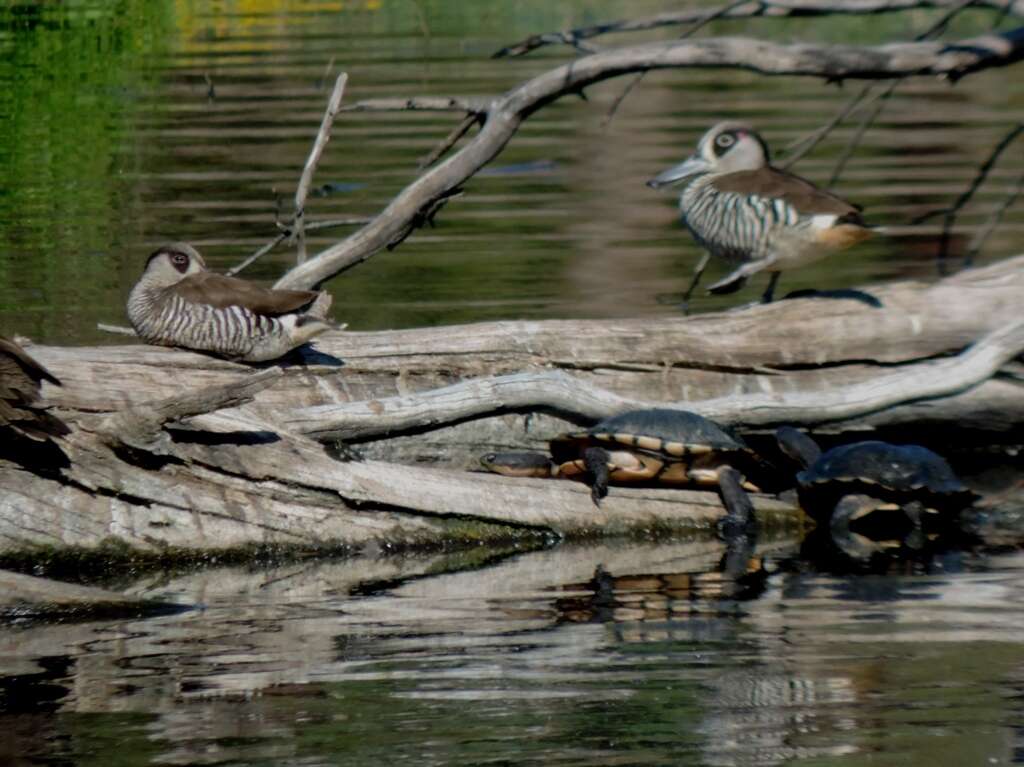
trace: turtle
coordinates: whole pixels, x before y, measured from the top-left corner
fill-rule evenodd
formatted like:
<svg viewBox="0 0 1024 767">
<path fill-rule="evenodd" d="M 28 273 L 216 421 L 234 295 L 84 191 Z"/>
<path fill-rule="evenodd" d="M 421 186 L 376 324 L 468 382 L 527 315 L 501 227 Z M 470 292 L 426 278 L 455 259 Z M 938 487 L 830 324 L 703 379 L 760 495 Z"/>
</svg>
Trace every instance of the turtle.
<svg viewBox="0 0 1024 767">
<path fill-rule="evenodd" d="M 752 522 L 752 505 L 745 491 L 760 489 L 745 478 L 745 473 L 758 467 L 761 461 L 750 448 L 713 421 L 690 411 L 665 408 L 653 408 L 628 411 L 606 419 L 587 429 L 569 432 L 550 440 L 550 454 L 523 452 L 489 453 L 481 458 L 481 464 L 488 470 L 509 476 L 562 477 L 584 480 L 590 487 L 592 500 L 598 507 L 607 493 L 608 484 L 659 484 L 719 489 L 728 512 L 726 534 L 747 528 Z"/>
<path fill-rule="evenodd" d="M 917 445 L 898 445 L 876 440 L 857 442 L 839 446 L 823 452 L 814 440 L 792 427 L 781 427 L 775 432 L 780 449 L 801 467 L 796 477 L 801 506 L 818 522 L 829 526 L 835 536 L 855 531 L 874 541 L 898 539 L 905 540 L 907 535 L 934 526 L 930 521 L 947 522 L 958 512 L 972 504 L 978 497 L 963 484 L 943 458 L 927 448 Z"/>
</svg>

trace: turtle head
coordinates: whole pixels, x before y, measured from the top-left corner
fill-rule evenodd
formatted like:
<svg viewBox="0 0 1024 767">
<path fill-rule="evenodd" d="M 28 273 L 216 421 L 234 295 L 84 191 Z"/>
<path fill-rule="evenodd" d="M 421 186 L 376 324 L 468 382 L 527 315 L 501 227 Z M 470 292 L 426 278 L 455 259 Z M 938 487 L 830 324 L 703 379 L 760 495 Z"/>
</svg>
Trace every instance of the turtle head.
<svg viewBox="0 0 1024 767">
<path fill-rule="evenodd" d="M 814 440 L 802 432 L 790 426 L 782 426 L 777 429 L 775 433 L 776 440 L 782 453 L 798 464 L 802 470 L 807 469 L 819 459 L 822 453 L 820 448 Z"/>
<path fill-rule="evenodd" d="M 512 452 L 501 452 L 485 454 L 479 459 L 482 467 L 489 471 L 506 476 L 525 477 L 550 477 L 553 473 L 553 465 L 548 455 L 539 453 L 514 451 Z"/>
<path fill-rule="evenodd" d="M 191 246 L 185 243 L 175 243 L 162 246 L 149 256 L 143 273 L 142 280 L 152 287 L 166 287 L 175 284 L 187 276 L 207 270 L 206 265 L 201 255 Z"/>
</svg>

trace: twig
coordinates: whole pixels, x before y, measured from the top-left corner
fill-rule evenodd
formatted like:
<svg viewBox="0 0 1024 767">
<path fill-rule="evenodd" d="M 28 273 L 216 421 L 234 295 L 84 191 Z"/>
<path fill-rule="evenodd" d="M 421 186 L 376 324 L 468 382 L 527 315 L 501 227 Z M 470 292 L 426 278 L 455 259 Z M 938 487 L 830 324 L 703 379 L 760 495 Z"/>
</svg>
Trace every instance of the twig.
<svg viewBox="0 0 1024 767">
<path fill-rule="evenodd" d="M 390 111 L 458 111 L 474 114 L 486 114 L 489 110 L 490 100 L 481 98 L 445 97 L 412 97 L 410 98 L 384 98 L 363 100 L 341 107 L 339 111 L 344 112 L 352 112 L 371 111 L 375 112 Z"/>
<path fill-rule="evenodd" d="M 783 169 L 787 169 L 797 162 L 816 147 L 836 127 L 848 116 L 857 110 L 874 88 L 874 83 L 869 83 L 850 99 L 827 123 L 808 134 L 790 143 L 785 149 L 791 153 L 786 155 L 786 161 L 780 164 Z"/>
<path fill-rule="evenodd" d="M 547 104 L 609 78 L 646 70 L 689 67 L 704 68 L 735 68 L 773 75 L 824 77 L 828 79 L 890 80 L 898 77 L 938 75 L 952 81 L 977 71 L 1014 64 L 1024 56 L 1024 27 L 948 43 L 892 43 L 881 46 L 786 45 L 738 37 L 713 38 L 643 44 L 610 50 L 574 60 L 539 75 L 493 100 L 487 108 L 488 118 L 479 132 L 446 159 L 414 180 L 367 226 L 285 274 L 275 285 L 280 288 L 312 288 L 373 256 L 403 237 L 423 210 L 458 187 L 498 155 L 526 119 Z"/>
<path fill-rule="evenodd" d="M 751 0 L 734 0 L 734 2 L 724 5 L 701 18 L 689 29 L 680 35 L 678 39 L 685 39 L 690 37 L 708 24 L 724 16 L 738 7 L 748 4 Z M 646 70 L 635 76 L 623 89 L 617 98 L 612 103 L 602 122 L 602 126 L 607 126 L 614 117 L 624 100 L 643 79 L 646 74 Z"/>
<path fill-rule="evenodd" d="M 480 124 L 483 118 L 480 114 L 471 113 L 466 115 L 450 132 L 440 144 L 421 160 L 418 166 L 418 170 L 423 170 L 433 164 L 445 154 L 475 125 Z"/>
<path fill-rule="evenodd" d="M 237 265 L 226 271 L 226 276 L 233 276 L 242 271 L 264 255 L 275 248 L 290 237 L 291 232 L 286 229 L 278 234 L 273 240 L 258 249 L 252 254 Z"/>
<path fill-rule="evenodd" d="M 900 79 L 892 81 L 884 91 L 873 95 L 871 101 L 876 102 L 874 109 L 863 117 L 856 131 L 848 142 L 836 164 L 826 187 L 830 189 L 837 183 L 847 163 L 859 145 L 866 131 L 875 121 L 896 88 L 904 80 Z"/>
<path fill-rule="evenodd" d="M 254 262 L 274 249 L 291 236 L 291 229 L 278 222 L 277 224 L 281 230 L 277 236 L 238 264 L 225 272 L 226 276 L 233 276 L 247 268 Z M 350 217 L 341 219 L 332 219 L 307 223 L 304 228 L 306 232 L 349 226 L 364 225 L 373 220 L 365 217 Z"/>
<path fill-rule="evenodd" d="M 839 15 L 869 15 L 929 8 L 944 8 L 960 6 L 964 0 L 763 0 L 739 5 L 718 17 L 733 20 L 759 17 L 781 19 L 797 16 L 801 17 Z M 606 34 L 643 31 L 664 27 L 698 23 L 718 11 L 703 9 L 691 9 L 673 13 L 666 13 L 653 16 L 609 22 L 558 32 L 533 35 L 517 43 L 505 47 L 493 54 L 494 58 L 522 56 L 544 45 L 568 44 L 580 49 L 583 40 Z M 1024 4 L 1019 0 L 978 0 L 971 3 L 974 7 L 996 9 L 1005 14 L 1024 16 Z"/>
<path fill-rule="evenodd" d="M 292 224 L 290 240 L 296 243 L 298 265 L 306 262 L 306 253 L 304 227 L 304 208 L 313 176 L 324 149 L 329 140 L 332 126 L 343 96 L 348 77 L 347 73 L 343 72 L 337 78 L 317 136 L 300 178 L 294 200 L 294 216 Z"/>
<path fill-rule="evenodd" d="M 1006 211 L 1011 207 L 1024 190 L 1024 173 L 1018 179 L 1011 192 L 989 218 L 984 225 L 975 235 L 970 242 L 967 253 L 963 262 L 963 268 L 968 268 L 972 266 L 975 259 L 986 241 L 998 225 Z"/>
<path fill-rule="evenodd" d="M 1024 130 L 1024 123 L 1019 123 L 998 142 L 989 155 L 979 168 L 970 185 L 961 193 L 952 206 L 926 212 L 912 220 L 912 225 L 918 225 L 936 216 L 943 215 L 943 229 L 937 259 L 937 267 L 940 274 L 944 276 L 947 272 L 948 245 L 952 228 L 959 212 L 971 199 L 979 187 L 983 184 L 991 170 L 1002 153 Z"/>
<path fill-rule="evenodd" d="M 786 149 L 800 148 L 787 156 L 786 161 L 782 166 L 786 170 L 811 151 L 843 121 L 854 112 L 881 99 L 883 103 L 877 105 L 873 111 L 862 121 L 855 135 L 848 144 L 835 169 L 828 186 L 831 187 L 837 180 L 849 158 L 855 150 L 868 127 L 873 123 L 896 87 L 905 79 L 901 78 L 892 82 L 886 91 L 869 96 L 875 87 L 874 83 L 867 84 L 837 112 L 829 122 L 807 135 L 791 143 Z M 919 42 L 927 40 L 941 33 L 955 16 L 965 9 L 975 4 L 978 0 L 957 0 L 954 6 L 934 24 L 913 39 Z"/>
<path fill-rule="evenodd" d="M 323 88 L 335 62 L 335 57 L 333 54 L 326 65 L 322 75 L 315 84 L 317 90 Z"/>
</svg>

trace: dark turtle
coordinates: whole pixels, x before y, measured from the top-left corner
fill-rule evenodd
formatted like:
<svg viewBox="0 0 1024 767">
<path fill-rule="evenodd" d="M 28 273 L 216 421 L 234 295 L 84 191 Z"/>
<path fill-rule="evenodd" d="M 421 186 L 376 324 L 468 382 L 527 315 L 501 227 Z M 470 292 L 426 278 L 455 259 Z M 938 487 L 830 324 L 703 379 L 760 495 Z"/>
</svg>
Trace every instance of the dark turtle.
<svg viewBox="0 0 1024 767">
<path fill-rule="evenodd" d="M 580 479 L 590 485 L 592 499 L 597 506 L 607 493 L 608 484 L 661 484 L 719 489 L 728 512 L 727 530 L 745 528 L 750 524 L 752 507 L 744 489 L 757 490 L 756 486 L 745 480 L 743 474 L 760 463 L 752 450 L 717 424 L 697 414 L 680 410 L 658 408 L 630 411 L 607 419 L 586 430 L 569 432 L 549 442 L 550 456 L 534 453 L 490 453 L 481 459 L 482 466 L 492 471 L 511 476 L 553 476 Z"/>
<path fill-rule="evenodd" d="M 803 468 L 796 476 L 801 506 L 818 521 L 853 530 L 859 528 L 870 532 L 869 537 L 877 541 L 893 534 L 893 528 L 921 529 L 920 520 L 927 515 L 947 519 L 973 502 L 976 497 L 958 478 L 944 459 L 927 448 L 915 445 L 895 445 L 880 441 L 864 441 L 836 447 L 823 453 L 812 439 L 793 428 L 783 427 L 775 431 L 780 448 Z M 861 500 L 842 503 L 847 496 L 856 496 Z"/>
</svg>

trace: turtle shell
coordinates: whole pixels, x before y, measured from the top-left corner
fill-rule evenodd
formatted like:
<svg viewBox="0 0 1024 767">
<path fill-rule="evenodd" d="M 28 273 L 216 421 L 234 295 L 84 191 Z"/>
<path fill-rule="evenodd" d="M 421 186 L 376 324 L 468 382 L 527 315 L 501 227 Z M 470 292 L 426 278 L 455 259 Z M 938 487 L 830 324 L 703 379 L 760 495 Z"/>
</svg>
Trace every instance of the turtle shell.
<svg viewBox="0 0 1024 767">
<path fill-rule="evenodd" d="M 809 468 L 797 474 L 803 506 L 812 512 L 828 516 L 841 497 L 852 494 L 862 494 L 898 503 L 916 500 L 928 507 L 940 511 L 954 511 L 970 505 L 976 497 L 958 478 L 944 459 L 927 448 L 915 445 L 895 445 L 878 441 L 864 441 L 834 448 L 826 452 Z"/>
<path fill-rule="evenodd" d="M 681 460 L 688 455 L 716 453 L 731 453 L 752 457 L 753 453 L 742 441 L 726 432 L 722 427 L 710 420 L 692 412 L 663 408 L 630 411 L 607 419 L 586 430 L 568 433 L 552 440 L 549 445 L 553 459 L 559 463 L 579 458 L 587 447 L 594 446 L 629 448 L 663 456 L 668 460 Z"/>
</svg>

